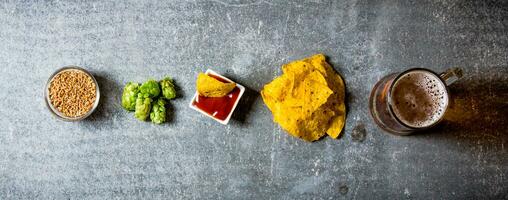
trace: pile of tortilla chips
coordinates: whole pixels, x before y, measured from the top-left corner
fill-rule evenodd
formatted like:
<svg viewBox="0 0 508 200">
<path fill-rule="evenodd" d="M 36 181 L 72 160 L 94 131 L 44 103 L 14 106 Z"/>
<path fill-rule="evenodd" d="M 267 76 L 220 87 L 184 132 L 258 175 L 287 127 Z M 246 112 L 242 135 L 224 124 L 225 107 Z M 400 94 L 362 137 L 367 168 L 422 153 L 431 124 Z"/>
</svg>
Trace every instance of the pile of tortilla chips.
<svg viewBox="0 0 508 200">
<path fill-rule="evenodd" d="M 301 138 L 307 141 L 315 141 L 322 137 L 325 133 L 333 138 L 337 138 L 341 132 L 345 121 L 345 106 L 344 102 L 345 90 L 344 83 L 342 79 L 326 61 L 325 56 L 321 54 L 317 54 L 308 58 L 292 62 L 282 66 L 283 74 L 275 79 L 270 83 L 265 85 L 261 93 L 263 100 L 274 116 L 274 121 L 293 136 Z"/>
</svg>

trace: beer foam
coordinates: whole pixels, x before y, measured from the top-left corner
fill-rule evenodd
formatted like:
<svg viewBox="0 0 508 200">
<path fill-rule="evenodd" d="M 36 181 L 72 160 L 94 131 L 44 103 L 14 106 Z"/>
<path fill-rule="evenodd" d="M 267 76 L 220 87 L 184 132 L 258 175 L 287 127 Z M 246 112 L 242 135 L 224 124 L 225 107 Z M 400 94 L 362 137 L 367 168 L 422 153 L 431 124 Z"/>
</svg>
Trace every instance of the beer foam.
<svg viewBox="0 0 508 200">
<path fill-rule="evenodd" d="M 423 70 L 415 70 L 402 75 L 394 84 L 391 91 L 392 109 L 397 118 L 405 124 L 410 126 L 419 128 L 429 126 L 441 119 L 448 104 L 448 97 L 445 84 L 434 74 Z"/>
</svg>

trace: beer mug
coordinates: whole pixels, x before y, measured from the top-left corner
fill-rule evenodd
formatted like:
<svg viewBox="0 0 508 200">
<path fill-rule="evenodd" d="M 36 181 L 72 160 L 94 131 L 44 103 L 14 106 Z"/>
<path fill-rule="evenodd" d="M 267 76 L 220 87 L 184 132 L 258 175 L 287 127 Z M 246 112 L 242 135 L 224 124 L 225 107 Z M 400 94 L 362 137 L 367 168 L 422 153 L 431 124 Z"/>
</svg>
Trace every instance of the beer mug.
<svg viewBox="0 0 508 200">
<path fill-rule="evenodd" d="M 427 69 L 421 68 L 413 68 L 398 74 L 391 74 L 386 76 L 376 83 L 371 92 L 369 102 L 369 107 L 372 118 L 379 127 L 388 132 L 399 135 L 408 135 L 416 131 L 427 129 L 439 123 L 443 118 L 449 103 L 449 93 L 446 87 L 462 77 L 462 70 L 459 68 L 453 68 L 449 69 L 443 73 L 439 74 Z"/>
</svg>

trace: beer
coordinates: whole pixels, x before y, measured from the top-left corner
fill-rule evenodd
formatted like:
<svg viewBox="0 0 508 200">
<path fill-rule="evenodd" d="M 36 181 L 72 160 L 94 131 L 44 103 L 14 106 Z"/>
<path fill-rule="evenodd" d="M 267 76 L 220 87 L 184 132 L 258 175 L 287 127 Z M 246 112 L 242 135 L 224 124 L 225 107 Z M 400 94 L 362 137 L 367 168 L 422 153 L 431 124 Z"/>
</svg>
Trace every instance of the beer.
<svg viewBox="0 0 508 200">
<path fill-rule="evenodd" d="M 413 68 L 399 74 L 391 74 L 384 77 L 373 87 L 369 101 L 369 108 L 372 116 L 377 125 L 388 132 L 401 135 L 407 135 L 413 132 L 431 127 L 443 119 L 446 110 L 448 106 L 449 98 L 448 92 L 446 87 L 459 79 L 462 75 L 462 71 L 458 68 L 452 68 L 439 75 L 427 69 L 419 68 Z"/>
<path fill-rule="evenodd" d="M 395 116 L 406 125 L 417 128 L 430 126 L 432 125 L 441 119 L 448 104 L 448 96 L 446 92 L 446 87 L 444 84 L 435 74 L 424 71 L 416 70 L 402 75 L 393 85 L 391 93 L 391 98 L 393 102 L 392 107 Z"/>
</svg>

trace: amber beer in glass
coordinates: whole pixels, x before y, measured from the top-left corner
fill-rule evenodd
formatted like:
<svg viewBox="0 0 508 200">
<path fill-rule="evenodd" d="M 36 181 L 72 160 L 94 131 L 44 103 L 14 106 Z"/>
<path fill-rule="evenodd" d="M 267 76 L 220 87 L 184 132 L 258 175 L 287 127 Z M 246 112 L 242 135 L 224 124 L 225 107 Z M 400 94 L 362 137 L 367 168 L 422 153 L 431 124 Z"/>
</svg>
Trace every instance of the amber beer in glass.
<svg viewBox="0 0 508 200">
<path fill-rule="evenodd" d="M 452 68 L 440 74 L 438 74 L 430 70 L 422 68 L 414 68 L 397 74 L 391 74 L 386 76 L 376 83 L 371 92 L 369 103 L 369 108 L 373 119 L 377 125 L 385 131 L 399 135 L 408 135 L 416 131 L 427 129 L 435 125 L 441 121 L 448 106 L 449 100 L 449 95 L 446 87 L 462 77 L 462 71 L 458 68 Z"/>
</svg>

